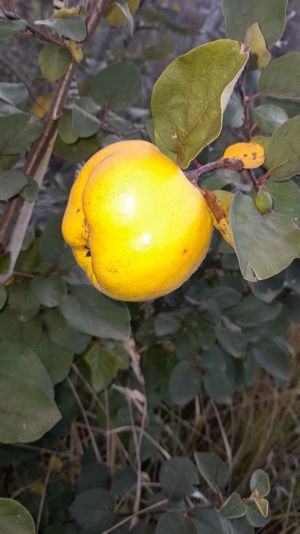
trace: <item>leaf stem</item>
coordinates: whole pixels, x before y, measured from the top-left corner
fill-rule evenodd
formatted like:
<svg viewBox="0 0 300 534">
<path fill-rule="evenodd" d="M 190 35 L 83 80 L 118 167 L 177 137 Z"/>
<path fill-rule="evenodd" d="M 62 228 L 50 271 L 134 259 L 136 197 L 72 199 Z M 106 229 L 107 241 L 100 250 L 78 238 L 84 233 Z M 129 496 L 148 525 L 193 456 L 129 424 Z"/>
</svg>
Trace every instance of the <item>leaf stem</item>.
<svg viewBox="0 0 300 534">
<path fill-rule="evenodd" d="M 191 171 L 185 171 L 185 174 L 189 181 L 196 184 L 199 178 L 204 175 L 213 172 L 217 170 L 226 168 L 230 170 L 239 171 L 243 170 L 243 165 L 242 161 L 236 158 L 223 158 L 213 162 L 211 162 L 196 169 Z"/>
</svg>

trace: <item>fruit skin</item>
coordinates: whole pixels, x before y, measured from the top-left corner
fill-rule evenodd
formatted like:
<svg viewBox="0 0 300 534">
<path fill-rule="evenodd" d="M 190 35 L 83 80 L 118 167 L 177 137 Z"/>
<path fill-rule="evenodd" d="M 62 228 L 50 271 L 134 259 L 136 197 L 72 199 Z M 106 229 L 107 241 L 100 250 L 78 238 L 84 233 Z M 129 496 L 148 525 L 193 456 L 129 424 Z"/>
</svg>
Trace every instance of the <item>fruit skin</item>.
<svg viewBox="0 0 300 534">
<path fill-rule="evenodd" d="M 204 198 L 198 189 L 189 182 L 179 167 L 159 151 L 157 147 L 145 141 L 122 141 L 108 146 L 91 157 L 82 169 L 73 186 L 63 220 L 62 231 L 65 241 L 71 246 L 76 259 L 97 289 L 112 298 L 129 301 L 141 301 L 159 297 L 174 290 L 185 282 L 198 267 L 207 253 L 212 233 L 212 220 Z"/>
<path fill-rule="evenodd" d="M 268 213 L 272 210 L 273 204 L 273 200 L 271 194 L 267 191 L 260 189 L 257 193 L 255 197 L 255 203 L 256 207 L 260 212 L 264 214 Z"/>
</svg>

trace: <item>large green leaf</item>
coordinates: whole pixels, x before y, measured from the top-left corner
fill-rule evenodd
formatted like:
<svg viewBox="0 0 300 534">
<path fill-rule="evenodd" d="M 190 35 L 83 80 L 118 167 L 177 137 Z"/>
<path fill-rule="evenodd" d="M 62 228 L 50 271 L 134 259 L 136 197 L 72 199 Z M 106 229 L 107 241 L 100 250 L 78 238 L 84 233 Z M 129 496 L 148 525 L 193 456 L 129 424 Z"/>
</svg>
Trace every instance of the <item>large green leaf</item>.
<svg viewBox="0 0 300 534">
<path fill-rule="evenodd" d="M 28 89 L 24 83 L 16 83 L 0 82 L 0 99 L 8 103 L 13 105 L 17 105 L 23 103 L 27 100 L 28 96 Z"/>
<path fill-rule="evenodd" d="M 267 147 L 265 164 L 271 172 L 271 177 L 273 180 L 280 181 L 290 178 L 296 174 L 300 173 L 300 114 L 287 121 L 275 131 Z"/>
<path fill-rule="evenodd" d="M 0 200 L 6 200 L 10 198 L 20 192 L 23 187 L 28 183 L 28 178 L 25 174 L 20 171 L 14 170 L 4 170 L 0 169 Z"/>
<path fill-rule="evenodd" d="M 272 96 L 274 98 L 283 99 L 300 100 L 300 53 L 296 52 L 292 52 L 273 60 L 263 71 L 260 80 L 259 88 L 261 93 L 264 95 Z"/>
<path fill-rule="evenodd" d="M 6 376 L 25 378 L 24 380 L 32 381 L 38 384 L 53 398 L 54 394 L 53 385 L 50 377 L 46 369 L 36 354 L 30 348 L 14 342 L 0 342 L 0 361 L 1 373 Z"/>
<path fill-rule="evenodd" d="M 60 79 L 66 72 L 68 68 L 71 61 L 71 55 L 69 51 L 65 48 L 60 47 L 53 44 L 45 44 L 40 52 L 38 60 L 41 71 L 46 80 L 52 83 L 54 83 Z"/>
<path fill-rule="evenodd" d="M 287 0 L 223 0 L 223 7 L 226 23 L 226 33 L 228 37 L 242 41 L 244 41 L 246 33 L 248 27 L 257 22 L 259 25 L 268 47 L 271 47 L 282 35 L 285 27 Z"/>
<path fill-rule="evenodd" d="M 64 298 L 60 305 L 60 309 L 63 315 L 71 327 L 80 332 L 98 337 L 110 338 L 120 340 L 124 339 L 129 335 L 130 319 L 128 308 L 124 304 L 113 301 L 104 296 L 93 287 L 84 285 L 79 285 L 72 288 L 70 294 Z"/>
<path fill-rule="evenodd" d="M 253 122 L 257 124 L 260 130 L 267 133 L 272 134 L 277 129 L 284 123 L 288 120 L 288 116 L 286 112 L 281 107 L 270 104 L 265 104 L 256 107 L 253 112 L 252 116 Z"/>
<path fill-rule="evenodd" d="M 191 494 L 195 491 L 195 486 L 199 483 L 199 479 L 197 469 L 194 463 L 188 458 L 175 457 L 164 462 L 160 468 L 159 479 L 164 493 L 172 500 L 179 500 Z"/>
<path fill-rule="evenodd" d="M 35 527 L 33 519 L 27 509 L 23 507 L 20 503 L 14 500 L 6 498 L 0 498 L 0 522 L 1 534 L 35 534 Z"/>
<path fill-rule="evenodd" d="M 17 154 L 26 150 L 31 144 L 40 135 L 42 127 L 41 124 L 29 122 L 32 116 L 28 113 L 21 113 L 21 112 L 4 116 L 0 116 L 0 155 L 8 155 Z"/>
<path fill-rule="evenodd" d="M 253 201 L 250 197 L 238 192 L 235 196 L 231 210 L 230 222 L 233 231 L 236 251 L 238 258 L 241 271 L 245 279 L 252 282 L 269 278 L 280 272 L 290 264 L 294 258 L 298 257 L 300 252 L 300 229 L 290 218 L 283 214 L 274 212 L 263 215 L 257 210 Z"/>
<path fill-rule="evenodd" d="M 40 303 L 45 306 L 50 308 L 58 306 L 64 297 L 67 291 L 66 283 L 61 278 L 54 276 L 47 277 L 35 277 L 31 282 L 31 288 L 34 294 Z"/>
<path fill-rule="evenodd" d="M 169 155 L 171 154 L 181 167 L 186 168 L 196 155 L 220 135 L 222 126 L 223 114 L 235 84 L 248 58 L 248 53 L 244 45 L 235 41 L 225 39 L 209 43 L 196 48 L 174 60 L 163 72 L 154 86 L 151 105 L 157 144 Z"/>
<path fill-rule="evenodd" d="M 90 342 L 90 336 L 81 333 L 75 330 L 71 327 L 60 313 L 58 309 L 51 309 L 42 317 L 46 325 L 51 342 L 63 349 L 78 354 L 85 350 Z"/>
<path fill-rule="evenodd" d="M 39 25 L 44 25 L 50 28 L 54 31 L 63 36 L 75 41 L 82 41 L 86 36 L 86 26 L 85 19 L 80 16 L 70 16 L 66 17 L 56 18 L 50 19 L 38 20 L 33 23 Z"/>
<path fill-rule="evenodd" d="M 93 79 L 91 85 L 91 94 L 95 102 L 103 107 L 107 107 L 114 111 L 120 110 L 130 106 L 135 103 L 140 93 L 142 85 L 140 71 L 133 64 L 117 62 L 109 65 L 98 73 L 96 75 Z"/>
<path fill-rule="evenodd" d="M 0 19 L 0 40 L 3 40 L 12 36 L 15 34 L 19 33 L 26 28 L 27 24 L 26 20 L 23 19 L 15 20 Z"/>
<path fill-rule="evenodd" d="M 0 442 L 5 443 L 29 442 L 38 440 L 60 420 L 61 416 L 54 401 L 44 389 L 37 383 L 31 380 L 27 380 L 22 377 L 15 377 L 5 374 L 0 371 L 0 412 L 1 416 L 0 431 Z"/>
</svg>

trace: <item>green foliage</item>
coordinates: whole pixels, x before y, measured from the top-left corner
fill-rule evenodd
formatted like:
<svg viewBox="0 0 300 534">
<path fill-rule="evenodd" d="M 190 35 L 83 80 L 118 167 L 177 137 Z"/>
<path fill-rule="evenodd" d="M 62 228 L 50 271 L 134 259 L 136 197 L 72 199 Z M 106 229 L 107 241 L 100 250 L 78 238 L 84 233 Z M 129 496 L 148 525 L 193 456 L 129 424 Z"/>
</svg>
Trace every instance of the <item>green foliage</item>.
<svg viewBox="0 0 300 534">
<path fill-rule="evenodd" d="M 244 41 L 247 29 L 254 23 L 258 23 L 268 47 L 270 47 L 282 36 L 285 26 L 285 21 L 287 4 L 287 0 L 266 0 L 262 2 L 259 0 L 243 0 L 241 3 L 240 0 L 223 0 L 223 6 L 226 24 L 226 32 L 228 37 Z"/>
<path fill-rule="evenodd" d="M 0 87 L 0 201 L 20 196 L 37 205 L 12 277 L 1 277 L 0 292 L 0 433 L 1 495 L 16 496 L 32 515 L 16 501 L 0 499 L 0 530 L 6 533 L 32 534 L 43 496 L 39 531 L 48 534 L 101 533 L 125 518 L 129 519 L 114 532 L 140 534 L 254 534 L 254 529 L 266 527 L 274 510 L 272 530 L 297 527 L 292 521 L 300 506 L 296 488 L 290 500 L 290 468 L 297 460 L 295 422 L 299 411 L 297 353 L 298 347 L 289 332 L 300 324 L 299 222 L 300 218 L 299 84 L 300 76 L 299 52 L 291 52 L 273 60 L 268 49 L 283 35 L 287 0 L 223 0 L 228 38 L 208 43 L 177 57 L 160 75 L 152 95 L 153 123 L 149 115 L 149 98 L 155 76 L 169 55 L 181 54 L 181 35 L 188 47 L 197 46 L 199 33 L 182 23 L 181 11 L 151 4 L 137 12 L 139 1 L 116 1 L 104 15 L 111 28 L 103 21 L 94 45 L 85 49 L 78 76 L 80 97 L 68 98 L 58 115 L 58 134 L 43 186 L 38 188 L 35 169 L 27 175 L 23 167 L 26 155 L 45 127 L 33 114 L 31 103 L 56 91 L 48 85 L 62 79 L 74 53 L 82 54 L 86 32 L 85 14 L 80 9 L 42 20 L 38 3 L 29 10 L 33 28 L 47 35 L 53 44 L 32 40 L 31 54 L 39 55 L 39 66 L 23 63 L 20 69 L 22 84 L 5 71 Z M 234 234 L 235 250 L 226 245 L 216 233 L 206 260 L 186 284 L 173 293 L 155 301 L 125 305 L 106 298 L 88 283 L 61 236 L 61 217 L 76 170 L 74 163 L 81 163 L 102 147 L 122 139 L 155 139 L 163 151 L 185 169 L 196 156 L 202 165 L 220 160 L 229 145 L 249 138 L 265 147 L 266 162 L 252 172 L 217 168 L 199 180 L 199 187 L 235 193 L 229 221 Z M 28 47 L 28 39 L 22 40 L 27 21 L 0 18 L 0 41 L 17 34 L 19 46 Z M 11 251 L 1 248 L 0 273 L 7 271 Z M 137 524 L 132 527 L 132 512 L 150 507 L 150 511 L 137 515 Z M 244 48 L 230 38 L 243 41 L 251 48 L 249 62 Z M 9 40 L 10 51 L 15 54 L 14 41 Z"/>
<path fill-rule="evenodd" d="M 98 73 L 92 80 L 91 87 L 91 94 L 95 102 L 105 108 L 115 111 L 121 110 L 135 103 L 139 96 L 141 89 L 141 78 L 140 73 L 137 67 L 130 63 L 115 62 L 109 65 Z M 122 87 L 122 92 L 118 91 L 120 86 Z"/>
<path fill-rule="evenodd" d="M 71 57 L 70 52 L 66 49 L 53 44 L 46 44 L 40 51 L 38 60 L 41 71 L 45 79 L 51 83 L 54 83 L 63 77 L 67 70 L 71 61 Z"/>
<path fill-rule="evenodd" d="M 35 527 L 33 519 L 29 513 L 21 504 L 14 500 L 5 498 L 0 498 L 0 517 L 1 529 L 3 534 L 9 534 L 13 532 L 16 534 L 35 534 Z"/>
<path fill-rule="evenodd" d="M 248 58 L 248 54 L 238 42 L 227 40 L 219 40 L 196 48 L 173 61 L 164 71 L 154 86 L 151 103 L 156 140 L 161 149 L 177 161 L 181 167 L 186 168 L 194 157 L 219 136 L 222 125 L 222 116 L 236 82 Z M 216 78 L 216 68 L 219 74 Z M 213 105 L 209 106 L 210 101 Z"/>
</svg>

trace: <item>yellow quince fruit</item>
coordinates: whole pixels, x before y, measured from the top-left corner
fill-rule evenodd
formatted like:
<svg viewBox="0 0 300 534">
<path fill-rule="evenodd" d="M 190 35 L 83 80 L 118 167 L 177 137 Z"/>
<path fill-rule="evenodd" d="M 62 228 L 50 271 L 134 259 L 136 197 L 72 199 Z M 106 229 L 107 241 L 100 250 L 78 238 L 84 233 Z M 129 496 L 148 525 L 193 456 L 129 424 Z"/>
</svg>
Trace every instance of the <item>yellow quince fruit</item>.
<svg viewBox="0 0 300 534">
<path fill-rule="evenodd" d="M 109 297 L 126 301 L 140 301 L 156 298 L 173 291 L 185 282 L 199 266 L 207 253 L 212 233 L 212 219 L 205 200 L 200 191 L 190 183 L 180 168 L 151 143 L 139 140 L 116 142 L 99 151 L 89 159 L 82 169 L 72 188 L 62 224 L 63 237 L 72 248 L 75 258 L 95 287 Z"/>
</svg>

